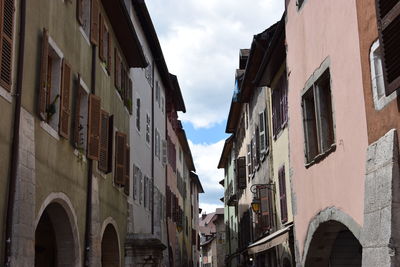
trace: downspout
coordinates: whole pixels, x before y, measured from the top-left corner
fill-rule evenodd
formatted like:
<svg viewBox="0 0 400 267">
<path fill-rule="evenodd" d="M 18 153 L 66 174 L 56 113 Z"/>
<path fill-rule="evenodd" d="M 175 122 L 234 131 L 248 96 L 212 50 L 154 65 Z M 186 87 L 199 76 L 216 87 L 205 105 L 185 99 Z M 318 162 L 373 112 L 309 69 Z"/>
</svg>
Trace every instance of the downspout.
<svg viewBox="0 0 400 267">
<path fill-rule="evenodd" d="M 152 128 L 151 137 L 151 167 L 152 187 L 152 199 L 151 203 L 152 207 L 151 212 L 151 234 L 154 234 L 154 190 L 155 186 L 154 181 L 154 152 L 155 147 L 154 146 L 154 97 L 155 81 L 154 77 L 155 61 L 153 58 L 152 63 L 152 80 L 151 101 L 151 130 Z"/>
<path fill-rule="evenodd" d="M 15 197 L 18 161 L 19 139 L 20 125 L 21 103 L 22 86 L 23 78 L 23 73 L 25 46 L 25 33 L 26 11 L 26 0 L 20 0 L 20 18 L 19 22 L 20 26 L 18 50 L 18 55 L 16 84 L 14 114 L 14 119 L 12 137 L 11 157 L 10 166 L 10 178 L 8 182 L 8 189 L 6 201 L 7 201 L 6 219 L 5 248 L 4 261 L 5 266 L 10 266 L 11 260 L 11 247 L 13 227 L 13 214 Z"/>
<path fill-rule="evenodd" d="M 88 164 L 87 180 L 88 178 L 87 188 L 86 213 L 85 234 L 85 238 L 84 261 L 84 266 L 90 266 L 90 253 L 92 249 L 92 241 L 90 237 L 91 236 L 92 228 L 91 222 L 92 216 L 92 190 L 93 178 L 92 180 L 93 172 L 93 160 L 87 158 Z M 91 93 L 95 95 L 96 79 L 96 68 L 97 50 L 95 45 L 92 45 L 92 57 L 91 80 Z"/>
</svg>

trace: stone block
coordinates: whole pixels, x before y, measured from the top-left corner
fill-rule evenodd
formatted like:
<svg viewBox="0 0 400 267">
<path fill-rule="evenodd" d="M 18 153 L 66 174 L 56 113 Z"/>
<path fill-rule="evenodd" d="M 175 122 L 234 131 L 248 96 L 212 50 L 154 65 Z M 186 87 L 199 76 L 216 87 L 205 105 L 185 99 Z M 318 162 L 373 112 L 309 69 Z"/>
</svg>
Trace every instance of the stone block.
<svg viewBox="0 0 400 267">
<path fill-rule="evenodd" d="M 362 265 L 364 267 L 391 267 L 391 259 L 389 255 L 389 248 L 387 247 L 376 247 L 372 248 L 363 248 Z"/>
</svg>

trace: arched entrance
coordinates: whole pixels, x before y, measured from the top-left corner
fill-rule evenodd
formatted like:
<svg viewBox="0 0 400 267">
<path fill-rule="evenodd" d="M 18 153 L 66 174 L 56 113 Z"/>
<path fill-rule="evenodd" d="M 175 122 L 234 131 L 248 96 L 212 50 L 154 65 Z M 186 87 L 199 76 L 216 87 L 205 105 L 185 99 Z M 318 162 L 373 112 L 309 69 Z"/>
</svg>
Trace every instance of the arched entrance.
<svg viewBox="0 0 400 267">
<path fill-rule="evenodd" d="M 346 226 L 339 222 L 331 220 L 320 224 L 316 231 L 314 233 L 306 256 L 305 266 L 310 267 L 336 267 L 340 266 L 357 267 L 361 267 L 362 255 L 362 247 L 360 243 L 350 230 Z"/>
<path fill-rule="evenodd" d="M 102 267 L 119 267 L 120 265 L 120 261 L 119 246 L 117 233 L 113 225 L 112 224 L 108 224 L 105 229 L 103 235 L 101 245 L 101 257 Z"/>
<path fill-rule="evenodd" d="M 44 210 L 37 225 L 35 233 L 35 266 L 40 267 L 63 266 L 76 266 L 76 261 L 78 257 L 76 254 L 75 240 L 69 218 L 63 207 L 58 203 L 51 203 Z"/>
</svg>

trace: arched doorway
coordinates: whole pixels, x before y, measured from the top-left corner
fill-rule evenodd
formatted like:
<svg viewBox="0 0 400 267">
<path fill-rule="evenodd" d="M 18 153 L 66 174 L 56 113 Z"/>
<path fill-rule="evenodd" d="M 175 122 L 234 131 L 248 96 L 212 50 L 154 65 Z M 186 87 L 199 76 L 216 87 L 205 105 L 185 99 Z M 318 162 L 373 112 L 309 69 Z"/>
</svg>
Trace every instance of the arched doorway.
<svg viewBox="0 0 400 267">
<path fill-rule="evenodd" d="M 75 241 L 69 218 L 63 207 L 57 203 L 51 203 L 46 207 L 41 216 L 35 231 L 35 266 L 40 267 L 63 266 L 75 266 L 76 260 L 78 256 L 76 254 Z"/>
<path fill-rule="evenodd" d="M 320 224 L 318 228 L 314 233 L 307 254 L 306 262 L 305 266 L 310 267 L 336 267 L 344 265 L 350 267 L 361 267 L 362 255 L 362 247 L 360 243 L 350 230 L 346 226 L 339 222 L 331 220 Z"/>
<path fill-rule="evenodd" d="M 101 257 L 102 267 L 119 267 L 120 265 L 120 261 L 119 246 L 117 233 L 113 225 L 112 224 L 108 224 L 105 229 L 103 235 L 101 245 Z"/>
</svg>

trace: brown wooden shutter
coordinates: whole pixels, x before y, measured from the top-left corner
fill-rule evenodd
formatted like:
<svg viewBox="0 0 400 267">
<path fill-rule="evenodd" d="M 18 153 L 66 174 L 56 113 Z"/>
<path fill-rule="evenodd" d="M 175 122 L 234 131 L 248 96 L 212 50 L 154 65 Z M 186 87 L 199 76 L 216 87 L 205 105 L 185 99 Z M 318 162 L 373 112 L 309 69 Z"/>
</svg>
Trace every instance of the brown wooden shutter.
<svg viewBox="0 0 400 267">
<path fill-rule="evenodd" d="M 100 22 L 99 29 L 99 56 L 101 60 L 101 61 L 105 61 L 104 48 L 105 29 L 104 20 L 104 19 L 100 12 L 99 17 L 99 24 Z"/>
<path fill-rule="evenodd" d="M 279 179 L 279 183 L 280 199 L 281 216 L 281 220 L 282 222 L 286 222 L 288 220 L 287 205 L 286 185 L 285 173 L 285 169 L 283 166 L 279 171 L 278 175 Z"/>
<path fill-rule="evenodd" d="M 129 77 L 128 97 L 128 109 L 130 113 L 131 114 L 132 114 L 132 110 L 133 96 L 133 84 L 131 79 Z"/>
<path fill-rule="evenodd" d="M 125 174 L 125 168 L 126 160 L 125 162 L 126 152 L 126 134 L 120 132 L 116 132 L 115 138 L 115 171 L 114 180 L 115 184 L 119 185 L 123 185 L 124 184 Z"/>
<path fill-rule="evenodd" d="M 383 69 L 385 80 L 385 92 L 387 96 L 389 95 L 400 87 L 400 11 L 400 1 L 396 0 L 376 0 L 379 37 L 383 53 Z"/>
<path fill-rule="evenodd" d="M 42 120 L 47 120 L 46 107 L 47 109 L 47 92 L 48 88 L 47 84 L 48 62 L 48 53 L 49 49 L 48 38 L 48 33 L 47 29 L 43 29 L 42 42 L 41 66 L 40 73 L 40 84 L 39 88 L 38 107 L 38 111 L 39 115 Z"/>
<path fill-rule="evenodd" d="M 124 185 L 124 193 L 127 195 L 129 195 L 130 185 L 130 148 L 127 144 L 126 146 L 125 161 L 125 168 Z"/>
<path fill-rule="evenodd" d="M 113 168 L 113 145 L 114 129 L 113 124 L 114 126 L 114 116 L 112 115 L 110 115 L 108 120 L 109 124 L 108 143 L 108 165 L 106 174 L 107 173 L 111 173 Z"/>
<path fill-rule="evenodd" d="M 92 44 L 97 45 L 98 45 L 99 39 L 99 5 L 98 0 L 91 0 L 91 32 L 90 37 Z"/>
<path fill-rule="evenodd" d="M 114 70 L 115 68 L 115 73 L 114 77 L 115 85 L 117 89 L 120 89 L 121 86 L 120 73 L 121 72 L 120 67 L 121 67 L 120 60 L 117 49 L 116 47 L 114 50 L 115 63 Z"/>
<path fill-rule="evenodd" d="M 12 77 L 12 65 L 13 43 L 14 16 L 15 7 L 14 9 L 14 0 L 4 0 L 0 2 L 2 2 L 1 11 L 2 11 L 1 16 L 1 52 L 0 76 L 0 83 L 7 91 L 11 91 Z"/>
<path fill-rule="evenodd" d="M 109 153 L 108 149 L 109 143 L 109 115 L 106 111 L 102 110 L 101 111 L 101 118 L 100 139 L 100 153 L 99 157 L 98 166 L 99 170 L 100 170 L 106 173 L 108 170 L 108 165 L 109 158 L 108 160 Z"/>
<path fill-rule="evenodd" d="M 76 11 L 77 19 L 80 25 L 82 26 L 83 24 L 83 0 L 77 0 L 77 7 Z"/>
<path fill-rule="evenodd" d="M 62 70 L 61 96 L 61 110 L 60 114 L 59 133 L 62 136 L 67 139 L 69 138 L 69 131 L 70 109 L 70 102 L 71 80 L 71 68 L 68 62 L 64 59 L 63 61 Z"/>
<path fill-rule="evenodd" d="M 246 157 L 238 157 L 236 161 L 237 182 L 238 188 L 241 189 L 245 189 L 246 187 Z"/>
<path fill-rule="evenodd" d="M 263 188 L 259 190 L 259 191 L 261 203 L 261 227 L 262 231 L 266 231 L 270 229 L 271 228 L 270 207 L 270 202 L 268 190 L 270 189 Z"/>
<path fill-rule="evenodd" d="M 100 117 L 101 103 L 101 99 L 97 96 L 93 94 L 90 94 L 89 99 L 89 113 L 88 136 L 88 146 L 87 155 L 89 159 L 95 160 L 99 160 L 100 148 Z"/>
</svg>

